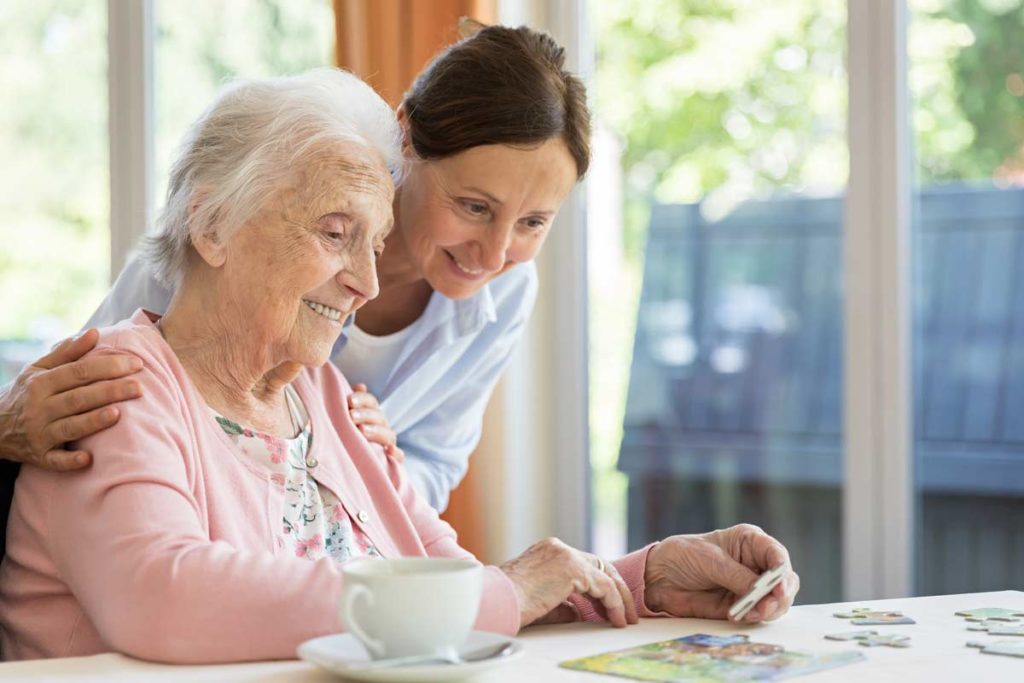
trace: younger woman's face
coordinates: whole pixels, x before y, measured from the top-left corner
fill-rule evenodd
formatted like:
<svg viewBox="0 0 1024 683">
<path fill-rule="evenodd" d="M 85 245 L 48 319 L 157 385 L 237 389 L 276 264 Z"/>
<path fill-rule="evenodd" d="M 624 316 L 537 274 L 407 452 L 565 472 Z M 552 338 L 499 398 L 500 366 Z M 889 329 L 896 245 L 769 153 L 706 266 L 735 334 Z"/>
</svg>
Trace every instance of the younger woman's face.
<svg viewBox="0 0 1024 683">
<path fill-rule="evenodd" d="M 435 290 L 452 299 L 466 298 L 480 290 L 485 284 L 515 265 L 533 259 L 543 244 L 559 207 L 577 180 L 576 164 L 562 138 L 552 138 L 538 146 L 527 148 L 492 145 L 477 146 L 445 159 L 414 162 L 400 188 L 396 204 L 396 227 L 392 238 L 402 240 L 402 246 L 420 275 Z"/>
</svg>

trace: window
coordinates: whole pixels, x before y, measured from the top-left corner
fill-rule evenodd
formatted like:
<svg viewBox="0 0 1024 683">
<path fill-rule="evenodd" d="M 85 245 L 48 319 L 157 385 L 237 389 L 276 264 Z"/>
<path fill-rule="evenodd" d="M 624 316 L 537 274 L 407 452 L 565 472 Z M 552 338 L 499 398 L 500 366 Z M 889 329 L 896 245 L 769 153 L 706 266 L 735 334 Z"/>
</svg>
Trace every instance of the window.
<svg viewBox="0 0 1024 683">
<path fill-rule="evenodd" d="M 0 153 L 11 162 L 0 171 L 0 237 L 5 247 L 0 259 L 0 298 L 5 304 L 0 320 L 0 382 L 5 382 L 57 340 L 80 329 L 105 294 L 110 280 L 110 204 L 107 67 L 107 3 L 95 0 L 23 1 L 0 6 L 0 35 L 6 48 L 0 59 L 0 74 L 5 85 L 0 101 Z M 283 75 L 333 63 L 334 19 L 330 0 L 224 0 L 214 3 L 155 2 L 155 207 L 162 205 L 169 167 L 186 128 L 204 110 L 217 88 L 230 78 Z"/>
<path fill-rule="evenodd" d="M 923 595 L 1009 589 L 1024 583 L 1024 363 L 1024 89 L 1024 5 L 1018 0 L 914 0 L 911 5 L 908 45 L 916 161 L 913 240 L 916 273 L 913 300 L 916 363 L 914 368 L 915 478 L 918 510 L 917 591 Z"/>
<path fill-rule="evenodd" d="M 314 67 L 332 65 L 335 36 L 334 15 L 330 0 L 219 0 L 213 3 L 186 3 L 158 0 L 155 9 L 156 38 L 155 51 L 155 102 L 156 124 L 154 206 L 161 207 L 165 196 L 168 172 L 178 146 L 188 126 L 203 112 L 220 86 L 234 77 L 250 78 L 289 75 Z"/>
<path fill-rule="evenodd" d="M 744 521 L 758 524 L 787 544 L 803 578 L 802 601 L 839 600 L 841 569 L 841 247 L 842 198 L 848 167 L 846 144 L 845 3 L 837 1 L 776 4 L 620 1 L 594 3 L 598 54 L 593 96 L 599 129 L 589 211 L 591 311 L 591 427 L 595 546 L 609 556 L 676 532 L 699 532 Z"/>
<path fill-rule="evenodd" d="M 746 520 L 759 524 L 788 544 L 805 583 L 799 599 L 812 602 L 910 592 L 929 594 L 1006 589 L 1024 581 L 1024 373 L 1024 77 L 1024 2 L 1004 0 L 873 0 L 866 6 L 793 0 L 762 9 L 751 3 L 641 2 L 591 3 L 598 53 L 593 99 L 602 126 L 591 184 L 591 411 L 594 535 L 598 552 L 611 554 L 675 531 L 698 531 Z M 894 451 L 913 470 L 912 491 L 888 480 L 883 461 L 900 434 L 899 416 L 868 440 L 879 452 L 843 452 L 843 398 L 855 394 L 842 380 L 851 326 L 869 330 L 866 340 L 882 348 L 870 362 L 872 399 L 900 385 L 877 371 L 898 366 L 894 325 L 875 298 L 862 317 L 846 321 L 842 280 L 863 283 L 881 271 L 885 282 L 909 275 L 911 323 L 910 452 Z M 844 185 L 897 176 L 898 157 L 884 148 L 886 136 L 899 140 L 897 116 L 862 148 L 846 150 L 845 119 L 887 111 L 863 85 L 879 79 L 865 58 L 875 50 L 895 54 L 879 59 L 898 84 L 907 76 L 913 164 L 911 258 L 905 262 L 868 251 L 864 269 L 843 274 L 842 248 L 864 225 L 843 225 Z M 913 553 L 894 560 L 884 552 L 904 536 L 879 528 L 913 495 Z M 855 100 L 848 102 L 844 47 L 857 54 Z M 890 197 L 872 209 L 885 226 L 901 221 Z M 860 175 L 848 181 L 849 157 L 859 160 Z M 858 184 L 859 202 L 880 189 Z"/>
<path fill-rule="evenodd" d="M 56 340 L 78 329 L 102 298 L 109 276 L 109 201 L 106 69 L 107 63 L 105 3 L 88 0 L 2 2 L 0 9 L 0 83 L 0 155 L 6 162 L 0 166 L 0 285 L 0 384 L 9 380 L 20 368 Z"/>
</svg>

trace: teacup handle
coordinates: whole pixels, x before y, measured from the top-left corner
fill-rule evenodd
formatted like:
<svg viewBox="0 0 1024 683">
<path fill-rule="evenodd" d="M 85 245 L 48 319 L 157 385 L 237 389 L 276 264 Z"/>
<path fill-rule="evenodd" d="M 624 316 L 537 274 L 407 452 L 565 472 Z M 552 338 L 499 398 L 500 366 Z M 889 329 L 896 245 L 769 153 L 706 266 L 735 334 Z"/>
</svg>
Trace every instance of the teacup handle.
<svg viewBox="0 0 1024 683">
<path fill-rule="evenodd" d="M 372 592 L 364 586 L 357 584 L 347 587 L 342 604 L 342 615 L 346 628 L 354 634 L 367 648 L 375 659 L 385 656 L 385 648 L 382 641 L 369 635 L 358 623 L 354 616 L 354 609 L 356 601 L 365 597 L 368 606 L 372 607 L 374 602 Z"/>
</svg>

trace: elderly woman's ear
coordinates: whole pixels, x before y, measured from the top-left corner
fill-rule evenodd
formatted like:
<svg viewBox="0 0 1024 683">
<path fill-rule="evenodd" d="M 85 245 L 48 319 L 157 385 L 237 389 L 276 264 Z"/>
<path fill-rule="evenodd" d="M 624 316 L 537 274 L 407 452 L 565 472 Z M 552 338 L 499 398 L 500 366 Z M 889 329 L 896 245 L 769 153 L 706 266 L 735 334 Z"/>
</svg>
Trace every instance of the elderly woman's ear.
<svg viewBox="0 0 1024 683">
<path fill-rule="evenodd" d="M 192 220 L 205 196 L 204 192 L 199 192 L 193 199 L 189 211 L 189 239 L 197 255 L 210 266 L 216 268 L 222 266 L 226 260 L 226 252 L 223 240 L 221 240 L 214 224 Z"/>
<path fill-rule="evenodd" d="M 219 239 L 215 231 L 208 227 L 204 229 L 195 229 L 190 232 L 190 240 L 197 255 L 211 267 L 216 268 L 222 267 L 226 260 L 226 251 L 224 242 Z"/>
</svg>

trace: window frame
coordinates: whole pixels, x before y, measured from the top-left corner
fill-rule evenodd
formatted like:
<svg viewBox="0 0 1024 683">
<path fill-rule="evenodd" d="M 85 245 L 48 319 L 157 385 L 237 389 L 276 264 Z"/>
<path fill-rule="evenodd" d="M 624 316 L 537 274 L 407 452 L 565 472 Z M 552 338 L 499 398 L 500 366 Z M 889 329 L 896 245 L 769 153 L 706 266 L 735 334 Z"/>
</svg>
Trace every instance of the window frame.
<svg viewBox="0 0 1024 683">
<path fill-rule="evenodd" d="M 843 463 L 842 503 L 843 593 L 847 600 L 911 596 L 914 591 L 914 523 L 910 298 L 910 248 L 911 154 L 907 78 L 907 9 L 905 0 L 847 0 L 848 137 L 850 165 L 842 230 L 844 282 L 843 295 Z M 587 478 L 568 475 L 554 481 L 559 492 L 589 484 Z M 574 0 L 577 21 L 583 22 L 584 0 Z M 590 44 L 568 48 L 593 54 Z M 541 288 L 541 296 L 563 297 L 564 292 L 550 293 Z M 561 359 L 565 351 L 555 347 L 549 354 Z M 585 262 L 586 252 L 574 252 L 572 258 Z M 585 495 L 577 491 L 570 499 L 579 500 Z M 582 353 L 586 345 L 572 351 Z"/>
<path fill-rule="evenodd" d="M 108 99 L 110 187 L 110 280 L 114 281 L 126 262 L 127 256 L 153 222 L 154 134 L 154 0 L 108 0 Z"/>
<path fill-rule="evenodd" d="M 848 0 L 848 132 L 850 167 L 843 226 L 844 311 L 843 532 L 844 593 L 847 600 L 905 597 L 914 593 L 913 429 L 912 425 L 910 243 L 911 153 L 907 76 L 907 9 L 905 0 Z"/>
</svg>

